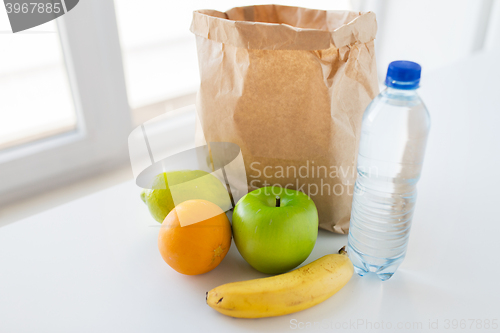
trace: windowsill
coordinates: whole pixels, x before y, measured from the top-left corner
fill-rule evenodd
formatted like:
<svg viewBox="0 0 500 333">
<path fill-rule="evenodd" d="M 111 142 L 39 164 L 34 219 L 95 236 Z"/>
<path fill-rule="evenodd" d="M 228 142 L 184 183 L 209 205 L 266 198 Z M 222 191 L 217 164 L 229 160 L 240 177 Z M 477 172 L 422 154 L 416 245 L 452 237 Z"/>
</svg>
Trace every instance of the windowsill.
<svg viewBox="0 0 500 333">
<path fill-rule="evenodd" d="M 133 177 L 130 165 L 127 165 L 109 172 L 84 179 L 74 183 L 46 192 L 40 194 L 2 207 L 0 211 L 0 228 L 6 225 L 53 208 L 121 183 L 133 179 Z"/>
<path fill-rule="evenodd" d="M 170 99 L 138 108 L 131 110 L 132 116 L 132 124 L 134 128 L 141 125 L 146 121 L 163 114 L 169 111 L 184 107 L 188 105 L 195 104 L 196 98 L 196 92 L 191 92 L 191 93 Z"/>
</svg>

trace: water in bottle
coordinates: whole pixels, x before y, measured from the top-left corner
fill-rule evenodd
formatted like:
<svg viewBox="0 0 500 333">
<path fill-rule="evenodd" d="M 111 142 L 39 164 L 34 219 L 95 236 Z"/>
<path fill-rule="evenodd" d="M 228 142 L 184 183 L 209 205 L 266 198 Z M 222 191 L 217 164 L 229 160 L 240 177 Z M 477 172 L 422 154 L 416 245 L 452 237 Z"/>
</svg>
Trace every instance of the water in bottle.
<svg viewBox="0 0 500 333">
<path fill-rule="evenodd" d="M 430 119 L 428 111 L 416 91 L 419 86 L 421 68 L 418 64 L 408 61 L 394 61 L 389 66 L 385 83 L 387 88 L 378 95 L 367 108 L 363 116 L 357 167 L 358 177 L 355 185 L 348 240 L 348 253 L 357 273 L 361 276 L 369 272 L 376 273 L 382 281 L 390 279 L 405 257 L 413 214 L 417 195 L 416 186 L 421 173 L 427 138 L 430 127 Z"/>
</svg>

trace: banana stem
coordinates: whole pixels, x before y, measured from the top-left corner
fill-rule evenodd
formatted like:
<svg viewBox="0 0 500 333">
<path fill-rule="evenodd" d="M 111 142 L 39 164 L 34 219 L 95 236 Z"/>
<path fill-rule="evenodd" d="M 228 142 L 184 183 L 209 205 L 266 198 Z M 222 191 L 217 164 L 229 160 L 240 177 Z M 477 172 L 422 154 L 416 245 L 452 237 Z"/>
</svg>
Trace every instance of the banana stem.
<svg viewBox="0 0 500 333">
<path fill-rule="evenodd" d="M 337 252 L 342 255 L 347 255 L 347 252 L 345 248 L 347 247 L 344 246 Z"/>
</svg>

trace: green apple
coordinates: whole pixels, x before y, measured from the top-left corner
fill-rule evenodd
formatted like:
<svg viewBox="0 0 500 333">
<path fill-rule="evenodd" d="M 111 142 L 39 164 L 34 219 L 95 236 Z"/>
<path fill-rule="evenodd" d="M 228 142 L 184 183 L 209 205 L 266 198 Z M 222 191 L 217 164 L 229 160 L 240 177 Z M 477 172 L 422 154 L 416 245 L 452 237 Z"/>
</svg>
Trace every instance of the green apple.
<svg viewBox="0 0 500 333">
<path fill-rule="evenodd" d="M 199 170 L 182 170 L 158 174 L 154 179 L 151 189 L 146 189 L 141 192 L 141 198 L 146 204 L 151 214 L 156 221 L 162 223 L 165 218 L 175 205 L 187 200 L 200 199 L 209 201 L 216 204 L 225 211 L 229 210 L 231 206 L 229 195 L 224 185 L 214 176 L 207 172 Z"/>
<path fill-rule="evenodd" d="M 290 189 L 278 187 L 265 187 L 246 194 L 237 204 L 234 210 L 232 224 L 234 241 L 242 257 L 253 267 L 259 271 L 268 274 L 278 274 L 291 270 L 303 262 L 310 254 L 314 247 L 318 232 L 318 212 L 312 199 L 304 193 Z"/>
</svg>

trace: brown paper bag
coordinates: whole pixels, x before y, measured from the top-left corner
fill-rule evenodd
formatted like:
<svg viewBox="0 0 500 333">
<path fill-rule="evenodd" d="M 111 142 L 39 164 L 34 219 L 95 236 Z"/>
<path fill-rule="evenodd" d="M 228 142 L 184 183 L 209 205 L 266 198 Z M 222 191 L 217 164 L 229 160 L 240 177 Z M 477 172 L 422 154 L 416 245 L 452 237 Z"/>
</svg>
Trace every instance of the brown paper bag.
<svg viewBox="0 0 500 333">
<path fill-rule="evenodd" d="M 339 233 L 348 233 L 353 187 L 356 176 L 356 161 L 362 116 L 365 108 L 378 92 L 374 45 L 374 40 L 377 28 L 375 14 L 343 11 L 325 11 L 273 5 L 234 8 L 224 13 L 212 10 L 194 11 L 191 30 L 196 36 L 201 82 L 197 100 L 197 110 L 207 142 L 233 142 L 240 146 L 245 164 L 249 190 L 271 185 L 276 185 L 302 191 L 312 197 L 318 209 L 320 228 Z"/>
</svg>

